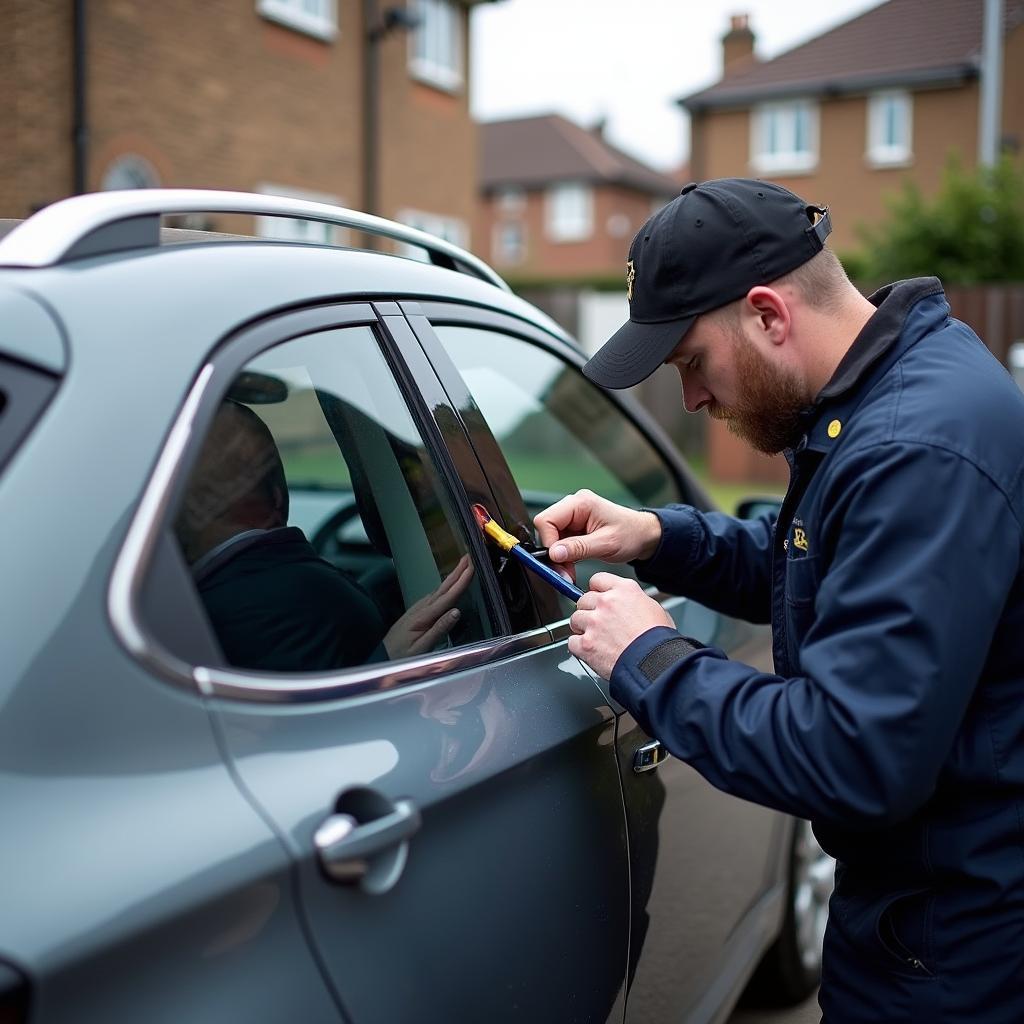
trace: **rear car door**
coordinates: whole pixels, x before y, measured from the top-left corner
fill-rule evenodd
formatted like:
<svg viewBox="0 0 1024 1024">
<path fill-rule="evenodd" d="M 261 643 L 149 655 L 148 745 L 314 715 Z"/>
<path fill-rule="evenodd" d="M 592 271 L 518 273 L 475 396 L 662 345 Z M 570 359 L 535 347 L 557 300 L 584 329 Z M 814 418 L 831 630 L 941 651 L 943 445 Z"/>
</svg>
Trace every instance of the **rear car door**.
<svg viewBox="0 0 1024 1024">
<path fill-rule="evenodd" d="M 169 631 L 188 629 L 201 656 L 192 659 L 240 786 L 285 844 L 296 864 L 297 889 L 315 953 L 354 1024 L 430 1021 L 621 1020 L 627 964 L 629 882 L 625 821 L 614 744 L 614 715 L 606 697 L 583 667 L 550 639 L 521 580 L 497 578 L 469 509 L 470 502 L 496 503 L 461 423 L 396 303 L 361 303 L 293 312 L 247 329 L 218 351 L 196 397 L 193 439 L 171 489 L 163 539 L 188 572 Z"/>
<path fill-rule="evenodd" d="M 628 714 L 620 715 L 617 744 L 630 827 L 633 898 L 631 976 L 635 972 L 626 1012 L 629 1020 L 703 1019 L 706 1010 L 743 980 L 764 937 L 766 921 L 758 905 L 777 871 L 776 854 L 783 818 L 764 809 L 721 794 L 684 763 L 668 757 L 650 771 L 636 770 L 662 754 Z M 506 527 L 532 538 L 532 516 L 565 494 L 585 486 L 621 504 L 642 508 L 680 501 L 703 505 L 704 500 L 682 468 L 668 458 L 651 425 L 587 381 L 580 372 L 582 357 L 570 347 L 512 316 L 445 303 L 425 304 L 409 311 L 431 359 L 445 381 L 457 370 L 459 381 L 447 383 L 450 394 L 462 387 L 470 421 L 484 420 L 476 432 L 494 492 L 501 494 Z M 687 599 L 659 595 L 682 632 L 753 664 L 771 665 L 768 631 L 728 618 Z M 542 615 L 563 651 L 573 604 L 540 583 L 536 596 Z M 602 569 L 632 576 L 630 567 L 579 563 L 578 583 L 584 590 L 591 573 Z"/>
</svg>

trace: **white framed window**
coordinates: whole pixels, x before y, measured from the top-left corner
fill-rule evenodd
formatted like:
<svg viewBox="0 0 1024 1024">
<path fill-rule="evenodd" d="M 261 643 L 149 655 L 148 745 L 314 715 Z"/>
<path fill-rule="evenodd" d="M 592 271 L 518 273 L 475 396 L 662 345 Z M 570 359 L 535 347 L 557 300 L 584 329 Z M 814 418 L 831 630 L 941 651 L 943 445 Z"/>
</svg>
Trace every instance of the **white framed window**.
<svg viewBox="0 0 1024 1024">
<path fill-rule="evenodd" d="M 259 236 L 279 240 L 343 246 L 351 244 L 349 229 L 318 221 L 285 217 L 259 216 L 256 227 Z M 342 199 L 336 195 L 279 185 L 274 183 L 263 183 L 258 186 L 259 193 L 340 206 L 344 205 Z"/>
<path fill-rule="evenodd" d="M 809 99 L 763 104 L 754 108 L 751 120 L 751 163 L 755 171 L 777 173 L 798 173 L 813 170 L 818 162 L 818 105 Z"/>
<path fill-rule="evenodd" d="M 338 36 L 338 28 L 336 0 L 256 0 L 257 12 L 264 17 L 303 33 L 325 41 L 331 41 Z"/>
<path fill-rule="evenodd" d="M 494 261 L 501 265 L 509 266 L 521 264 L 524 260 L 526 253 L 524 225 L 518 221 L 509 221 L 495 225 L 492 249 Z"/>
<path fill-rule="evenodd" d="M 459 218 L 407 208 L 399 211 L 396 219 L 406 225 L 443 239 L 463 248 L 468 248 L 469 234 L 466 222 Z M 429 262 L 429 258 L 423 249 L 412 245 L 399 244 L 397 248 L 400 254 L 424 262 Z"/>
<path fill-rule="evenodd" d="M 409 66 L 411 74 L 416 78 L 448 91 L 457 91 L 463 85 L 462 55 L 463 49 L 463 8 L 452 0 L 409 0 L 409 10 L 418 18 L 418 25 L 409 35 Z"/>
<path fill-rule="evenodd" d="M 912 156 L 912 96 L 906 91 L 889 90 L 871 94 L 868 99 L 867 138 L 867 158 L 872 165 L 879 166 L 897 165 L 908 163 Z"/>
<path fill-rule="evenodd" d="M 593 191 L 589 186 L 581 183 L 562 183 L 549 187 L 546 197 L 546 233 L 552 241 L 563 242 L 587 240 L 593 233 Z"/>
<path fill-rule="evenodd" d="M 108 167 L 104 173 L 101 183 L 101 190 L 139 189 L 160 187 L 160 179 L 154 167 L 144 158 L 136 154 L 125 154 L 116 158 Z"/>
<path fill-rule="evenodd" d="M 526 194 L 523 188 L 516 186 L 506 186 L 496 191 L 495 200 L 498 211 L 503 214 L 514 215 L 522 213 L 526 205 Z"/>
</svg>

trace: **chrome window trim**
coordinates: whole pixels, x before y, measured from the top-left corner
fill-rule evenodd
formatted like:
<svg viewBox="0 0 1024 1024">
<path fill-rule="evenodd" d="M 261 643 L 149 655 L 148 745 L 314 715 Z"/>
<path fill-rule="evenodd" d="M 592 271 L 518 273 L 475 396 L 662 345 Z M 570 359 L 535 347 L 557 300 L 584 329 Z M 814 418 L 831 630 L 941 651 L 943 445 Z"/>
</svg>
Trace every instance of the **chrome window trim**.
<svg viewBox="0 0 1024 1024">
<path fill-rule="evenodd" d="M 437 676 L 457 673 L 490 664 L 551 644 L 551 633 L 541 627 L 530 631 L 448 651 L 436 652 L 406 661 L 378 663 L 377 667 L 346 670 L 342 672 L 295 675 L 291 677 L 218 668 L 196 667 L 192 674 L 203 696 L 270 703 L 296 703 L 321 702 L 391 690 L 406 684 L 428 681 Z"/>
</svg>

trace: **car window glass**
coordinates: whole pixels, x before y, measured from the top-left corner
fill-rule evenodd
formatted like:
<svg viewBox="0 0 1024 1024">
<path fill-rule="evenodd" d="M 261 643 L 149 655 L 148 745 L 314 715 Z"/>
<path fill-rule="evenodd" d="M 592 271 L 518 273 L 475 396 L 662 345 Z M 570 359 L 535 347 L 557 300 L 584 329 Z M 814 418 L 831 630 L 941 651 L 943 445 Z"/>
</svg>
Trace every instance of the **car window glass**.
<svg viewBox="0 0 1024 1024">
<path fill-rule="evenodd" d="M 351 327 L 312 334 L 282 344 L 253 359 L 238 375 L 214 413 L 175 519 L 175 531 L 204 609 L 228 663 L 235 667 L 278 672 L 327 671 L 415 655 L 490 636 L 484 599 L 441 482 L 370 327 Z"/>
<path fill-rule="evenodd" d="M 633 507 L 659 506 L 682 500 L 674 475 L 641 431 L 608 396 L 586 379 L 579 370 L 536 344 L 501 332 L 474 327 L 437 325 L 434 329 L 460 373 L 501 448 L 531 517 L 566 494 L 586 487 L 615 502 Z M 577 581 L 585 588 L 591 574 L 601 568 L 632 577 L 629 566 L 611 566 L 590 562 L 577 565 Z M 572 604 L 563 598 L 563 611 L 569 613 Z"/>
</svg>

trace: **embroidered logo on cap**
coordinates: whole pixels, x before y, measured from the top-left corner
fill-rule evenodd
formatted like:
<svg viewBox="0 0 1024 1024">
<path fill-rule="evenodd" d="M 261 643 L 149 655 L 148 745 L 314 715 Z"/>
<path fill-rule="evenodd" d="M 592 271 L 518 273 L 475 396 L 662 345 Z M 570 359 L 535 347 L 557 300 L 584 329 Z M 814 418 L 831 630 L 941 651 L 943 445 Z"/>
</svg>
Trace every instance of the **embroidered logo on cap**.
<svg viewBox="0 0 1024 1024">
<path fill-rule="evenodd" d="M 627 301 L 632 301 L 633 287 L 635 276 L 634 261 L 630 260 L 626 264 Z"/>
</svg>

